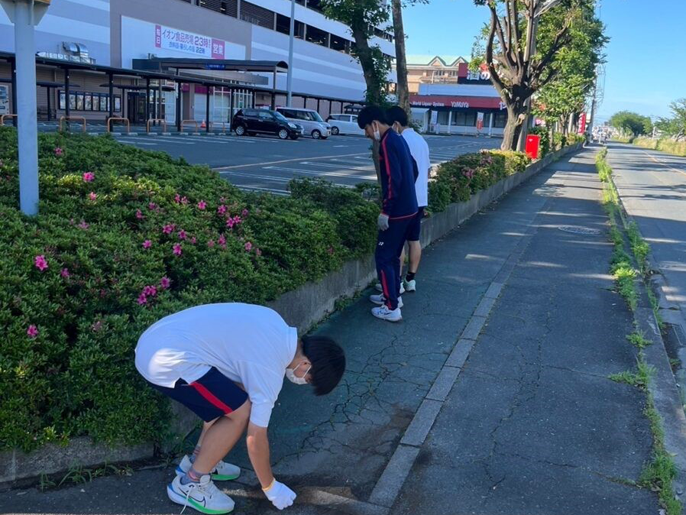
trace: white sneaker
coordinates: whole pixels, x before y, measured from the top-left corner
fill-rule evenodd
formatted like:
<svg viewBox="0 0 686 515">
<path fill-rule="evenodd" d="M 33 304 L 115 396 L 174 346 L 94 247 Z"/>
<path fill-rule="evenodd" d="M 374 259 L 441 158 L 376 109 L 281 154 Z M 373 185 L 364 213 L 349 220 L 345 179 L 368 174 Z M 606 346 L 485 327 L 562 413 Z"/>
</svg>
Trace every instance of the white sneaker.
<svg viewBox="0 0 686 515">
<path fill-rule="evenodd" d="M 379 283 L 378 282 L 375 286 L 376 290 L 380 292 L 383 292 L 383 288 L 381 284 Z M 403 283 L 404 282 L 401 282 L 400 289 L 400 295 L 402 295 L 406 291 L 404 286 Z"/>
<path fill-rule="evenodd" d="M 416 280 L 414 279 L 410 281 L 404 281 L 405 291 L 410 292 L 416 292 Z"/>
<path fill-rule="evenodd" d="M 241 470 L 239 467 L 222 461 L 220 461 L 214 469 L 210 473 L 211 479 L 217 481 L 235 480 L 240 476 Z M 176 468 L 175 472 L 177 476 L 181 476 L 187 473 L 192 468 L 192 463 L 188 455 L 185 455 L 184 457 Z"/>
<path fill-rule="evenodd" d="M 167 487 L 168 498 L 173 502 L 186 507 L 190 507 L 202 513 L 214 515 L 225 514 L 231 512 L 234 508 L 234 502 L 230 497 L 219 490 L 211 480 L 210 475 L 204 475 L 199 482 L 190 482 L 185 485 L 181 484 L 181 477 L 177 476 Z"/>
<path fill-rule="evenodd" d="M 371 295 L 370 297 L 370 301 L 376 304 L 380 305 L 384 305 L 386 301 L 386 297 L 382 294 L 378 294 L 380 295 Z M 403 304 L 402 297 L 398 297 L 398 308 L 402 308 Z"/>
<path fill-rule="evenodd" d="M 378 307 L 372 308 L 371 312 L 375 317 L 392 322 L 398 322 L 402 320 L 402 317 L 400 307 L 394 310 L 390 310 L 386 305 L 382 305 Z"/>
</svg>

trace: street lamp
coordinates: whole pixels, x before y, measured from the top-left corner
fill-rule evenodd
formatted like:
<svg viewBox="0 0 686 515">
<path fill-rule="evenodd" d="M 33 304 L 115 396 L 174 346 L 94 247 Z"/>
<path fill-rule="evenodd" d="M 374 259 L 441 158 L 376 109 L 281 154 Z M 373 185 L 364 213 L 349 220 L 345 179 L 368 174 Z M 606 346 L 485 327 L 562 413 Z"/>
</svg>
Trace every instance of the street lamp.
<svg viewBox="0 0 686 515">
<path fill-rule="evenodd" d="M 10 20 L 14 23 L 15 45 L 16 79 L 15 83 L 17 103 L 14 107 L 18 125 L 18 140 L 20 207 L 23 213 L 30 216 L 38 214 L 39 191 L 38 168 L 36 85 L 36 73 L 34 28 L 40 21 L 50 5 L 50 0 L 0 0 L 0 4 L 6 12 Z"/>
<path fill-rule="evenodd" d="M 536 53 L 536 39 L 538 27 L 538 22 L 540 17 L 558 4 L 563 0 L 547 0 L 539 5 L 535 10 L 532 18 L 527 25 L 527 43 L 525 57 L 526 62 L 530 62 L 531 57 Z M 526 102 L 527 104 L 527 114 L 524 122 L 521 127 L 517 146 L 518 151 L 524 151 L 529 126 L 531 122 L 531 111 L 532 97 L 529 97 Z"/>
<path fill-rule="evenodd" d="M 291 11 L 289 35 L 289 51 L 288 60 L 287 83 L 287 106 L 292 108 L 292 87 L 293 65 L 294 32 L 295 24 L 295 0 L 291 0 Z"/>
</svg>

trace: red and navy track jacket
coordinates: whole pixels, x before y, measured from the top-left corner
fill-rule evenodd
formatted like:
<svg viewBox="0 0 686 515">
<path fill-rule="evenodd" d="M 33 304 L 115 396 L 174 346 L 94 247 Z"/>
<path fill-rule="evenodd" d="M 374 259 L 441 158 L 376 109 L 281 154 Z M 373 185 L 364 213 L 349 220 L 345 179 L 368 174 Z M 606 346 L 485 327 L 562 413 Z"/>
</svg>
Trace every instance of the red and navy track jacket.
<svg viewBox="0 0 686 515">
<path fill-rule="evenodd" d="M 382 213 L 388 215 L 390 220 L 408 218 L 415 215 L 418 209 L 415 186 L 415 181 L 418 175 L 417 166 L 404 139 L 393 130 L 389 128 L 381 138 L 379 151 L 381 184 L 382 190 Z"/>
</svg>

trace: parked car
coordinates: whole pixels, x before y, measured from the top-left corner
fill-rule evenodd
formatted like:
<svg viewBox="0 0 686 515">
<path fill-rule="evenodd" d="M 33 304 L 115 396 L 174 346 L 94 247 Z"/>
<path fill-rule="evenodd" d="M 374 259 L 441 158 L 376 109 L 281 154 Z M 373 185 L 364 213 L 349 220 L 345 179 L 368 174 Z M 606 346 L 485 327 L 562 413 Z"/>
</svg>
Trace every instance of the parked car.
<svg viewBox="0 0 686 515">
<path fill-rule="evenodd" d="M 277 111 L 283 115 L 287 119 L 292 122 L 302 126 L 305 135 L 309 135 L 314 139 L 325 139 L 331 134 L 331 126 L 323 120 L 317 111 L 309 109 L 284 107 L 278 107 Z"/>
<path fill-rule="evenodd" d="M 285 139 L 290 138 L 294 140 L 303 134 L 303 128 L 297 124 L 289 121 L 281 114 L 273 110 L 259 109 L 244 109 L 237 112 L 233 118 L 231 129 L 239 136 L 256 134 L 257 133 L 277 135 L 281 139 Z"/>
<path fill-rule="evenodd" d="M 364 135 L 364 130 L 360 129 L 357 123 L 357 115 L 351 114 L 331 114 L 327 120 L 331 126 L 331 135 L 345 134 Z"/>
</svg>

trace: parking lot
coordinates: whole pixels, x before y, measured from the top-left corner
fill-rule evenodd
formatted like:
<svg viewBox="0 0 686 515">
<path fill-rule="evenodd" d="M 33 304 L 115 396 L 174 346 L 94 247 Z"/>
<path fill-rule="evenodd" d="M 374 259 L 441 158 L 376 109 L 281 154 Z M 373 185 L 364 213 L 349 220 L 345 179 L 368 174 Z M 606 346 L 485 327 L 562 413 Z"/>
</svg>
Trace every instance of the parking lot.
<svg viewBox="0 0 686 515">
<path fill-rule="evenodd" d="M 207 164 L 236 186 L 247 190 L 286 194 L 288 182 L 295 177 L 322 178 L 343 186 L 351 186 L 362 181 L 375 181 L 376 177 L 370 151 L 371 144 L 368 139 L 358 136 L 333 136 L 325 140 L 313 140 L 309 138 L 301 138 L 297 140 L 280 140 L 276 137 L 264 136 L 241 137 L 224 135 L 160 135 L 116 136 L 117 141 L 149 150 L 164 151 L 175 157 L 184 157 L 188 162 L 196 164 Z M 482 148 L 497 148 L 501 142 L 497 139 L 478 138 L 461 136 L 429 136 L 425 137 L 430 146 L 432 163 L 438 163 L 451 159 L 460 154 L 477 151 Z"/>
</svg>

